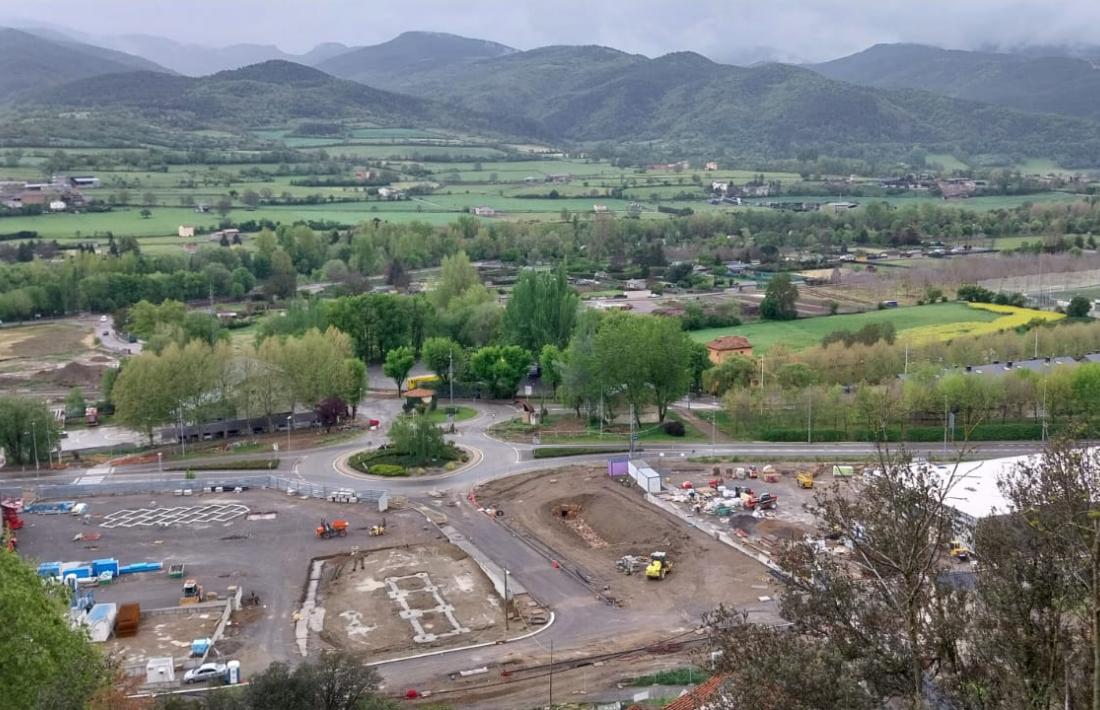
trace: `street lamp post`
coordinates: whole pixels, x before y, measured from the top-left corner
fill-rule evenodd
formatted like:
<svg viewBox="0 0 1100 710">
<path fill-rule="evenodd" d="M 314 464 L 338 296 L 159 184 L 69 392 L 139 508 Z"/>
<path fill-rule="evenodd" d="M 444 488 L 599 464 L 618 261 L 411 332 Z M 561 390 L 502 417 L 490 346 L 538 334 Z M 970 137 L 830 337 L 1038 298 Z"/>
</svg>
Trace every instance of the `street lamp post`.
<svg viewBox="0 0 1100 710">
<path fill-rule="evenodd" d="M 508 588 L 509 570 L 505 568 L 504 571 L 504 612 L 505 630 L 509 630 L 509 605 L 508 607 L 509 597 Z"/>
<path fill-rule="evenodd" d="M 290 449 L 291 431 L 293 427 L 293 415 L 287 416 L 287 447 L 286 447 L 288 454 Z"/>
<path fill-rule="evenodd" d="M 32 426 L 32 443 L 34 452 L 36 472 L 36 478 L 40 470 L 37 448 L 36 421 L 32 420 L 31 424 Z"/>
<path fill-rule="evenodd" d="M 157 452 L 158 466 L 158 473 L 163 476 L 163 472 L 162 459 L 163 453 L 159 451 Z"/>
</svg>

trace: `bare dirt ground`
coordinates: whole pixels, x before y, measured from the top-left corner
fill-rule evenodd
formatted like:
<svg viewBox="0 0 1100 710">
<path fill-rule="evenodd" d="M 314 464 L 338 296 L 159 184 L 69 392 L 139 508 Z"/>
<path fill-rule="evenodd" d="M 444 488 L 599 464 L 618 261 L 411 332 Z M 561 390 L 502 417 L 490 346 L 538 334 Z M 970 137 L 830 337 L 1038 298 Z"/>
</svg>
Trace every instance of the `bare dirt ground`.
<svg viewBox="0 0 1100 710">
<path fill-rule="evenodd" d="M 607 476 L 604 468 L 573 466 L 552 471 L 511 477 L 493 482 L 477 489 L 478 504 L 502 509 L 504 521 L 540 540 L 564 559 L 582 568 L 623 606 L 659 612 L 673 611 L 694 616 L 712 608 L 718 601 L 734 606 L 757 602 L 760 596 L 773 595 L 777 586 L 763 566 L 729 547 L 714 540 L 646 502 L 637 488 L 628 488 Z M 643 574 L 626 575 L 616 571 L 615 562 L 625 555 L 649 556 L 654 550 L 667 552 L 674 568 L 667 578 L 661 581 L 648 580 Z"/>
<path fill-rule="evenodd" d="M 143 619 L 135 636 L 122 638 L 111 638 L 104 645 L 106 651 L 122 658 L 127 665 L 142 664 L 150 658 L 161 657 L 183 658 L 189 656 L 192 639 L 209 638 L 214 633 L 220 613 L 217 609 L 206 609 L 188 614 L 154 616 Z"/>
<path fill-rule="evenodd" d="M 104 369 L 116 363 L 117 359 L 104 353 L 96 347 L 94 324 L 72 319 L 0 328 L 0 391 L 32 393 L 54 397 L 61 396 L 70 388 L 80 386 L 90 398 L 98 387 Z"/>
<path fill-rule="evenodd" d="M 480 568 L 459 548 L 445 543 L 397 547 L 341 556 L 327 560 L 323 569 L 319 602 L 325 609 L 322 641 L 354 651 L 398 655 L 501 639 L 505 637 L 502 602 Z"/>
</svg>

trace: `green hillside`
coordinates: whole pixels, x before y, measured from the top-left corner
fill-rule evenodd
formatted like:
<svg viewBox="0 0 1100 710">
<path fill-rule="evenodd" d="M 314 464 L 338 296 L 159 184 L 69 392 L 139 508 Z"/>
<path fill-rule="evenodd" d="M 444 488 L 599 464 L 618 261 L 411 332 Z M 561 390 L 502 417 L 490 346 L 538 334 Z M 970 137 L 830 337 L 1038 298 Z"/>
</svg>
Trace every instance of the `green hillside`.
<svg viewBox="0 0 1100 710">
<path fill-rule="evenodd" d="M 70 41 L 53 40 L 15 29 L 0 28 L 0 99 L 30 90 L 99 75 L 140 70 L 168 72 L 161 67 L 147 60 L 124 53 Z"/>
<path fill-rule="evenodd" d="M 1001 105 L 1023 110 L 1100 119 L 1100 73 L 1089 60 L 1062 56 L 1027 56 L 987 52 L 952 50 L 913 44 L 879 44 L 855 54 L 813 66 L 814 70 L 829 78 L 877 88 L 906 88 L 923 90 L 947 96 Z"/>
<path fill-rule="evenodd" d="M 403 77 L 416 72 L 431 70 L 441 66 L 506 55 L 515 52 L 512 48 L 491 41 L 472 39 L 446 33 L 426 32 L 406 32 L 385 43 L 348 50 L 313 64 L 319 69 L 335 76 L 385 88 L 390 85 L 395 77 Z"/>
<path fill-rule="evenodd" d="M 717 64 L 695 53 L 681 52 L 652 59 L 603 47 L 557 46 L 385 78 L 380 85 L 387 89 L 436 99 L 469 110 L 516 119 L 511 128 L 526 126 L 550 140 L 589 142 L 650 142 L 657 147 L 672 144 L 700 153 L 719 150 L 743 156 L 791 156 L 799 147 L 812 146 L 829 153 L 856 157 L 902 155 L 918 144 L 937 152 L 999 153 L 1023 158 L 1038 156 L 1078 163 L 1100 164 L 1100 127 L 1091 121 L 1023 113 L 908 89 L 874 89 L 832 80 L 806 69 L 780 64 L 740 67 Z"/>
</svg>

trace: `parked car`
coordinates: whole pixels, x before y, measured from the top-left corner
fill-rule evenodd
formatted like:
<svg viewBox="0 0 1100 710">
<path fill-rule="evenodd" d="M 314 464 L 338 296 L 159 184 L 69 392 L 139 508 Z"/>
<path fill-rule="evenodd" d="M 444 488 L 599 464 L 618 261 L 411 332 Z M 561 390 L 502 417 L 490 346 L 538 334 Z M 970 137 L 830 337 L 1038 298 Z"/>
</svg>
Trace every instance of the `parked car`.
<svg viewBox="0 0 1100 710">
<path fill-rule="evenodd" d="M 207 681 L 214 678 L 223 678 L 228 670 L 225 664 L 217 663 L 205 663 L 198 667 L 187 671 L 184 676 L 184 683 L 189 684 Z"/>
</svg>

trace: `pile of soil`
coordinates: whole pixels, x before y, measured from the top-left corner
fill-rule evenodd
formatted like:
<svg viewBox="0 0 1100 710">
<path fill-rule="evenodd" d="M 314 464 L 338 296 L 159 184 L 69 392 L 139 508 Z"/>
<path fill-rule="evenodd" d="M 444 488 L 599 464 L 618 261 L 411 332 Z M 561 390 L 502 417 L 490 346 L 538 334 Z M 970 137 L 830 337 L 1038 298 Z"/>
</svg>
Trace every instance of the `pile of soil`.
<svg viewBox="0 0 1100 710">
<path fill-rule="evenodd" d="M 64 387 L 96 387 L 100 383 L 105 367 L 88 365 L 77 362 L 70 362 L 59 368 L 43 370 L 36 372 L 33 379 Z"/>
</svg>

